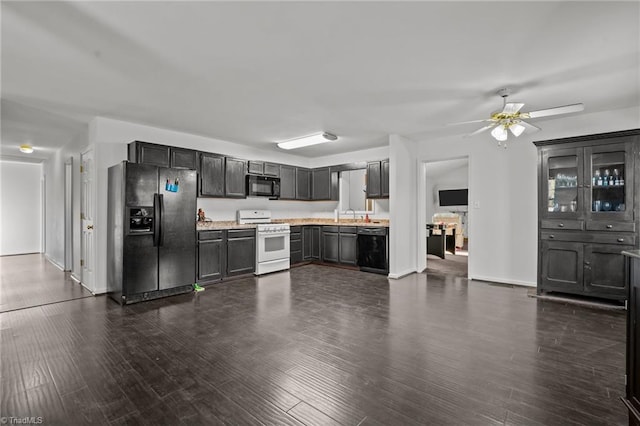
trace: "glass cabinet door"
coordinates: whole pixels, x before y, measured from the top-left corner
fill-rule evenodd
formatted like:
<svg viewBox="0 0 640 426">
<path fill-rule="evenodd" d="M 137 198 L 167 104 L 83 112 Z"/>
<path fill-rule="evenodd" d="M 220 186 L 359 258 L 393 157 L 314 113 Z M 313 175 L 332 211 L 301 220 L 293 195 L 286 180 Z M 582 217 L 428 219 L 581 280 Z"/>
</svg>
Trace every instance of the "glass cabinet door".
<svg viewBox="0 0 640 426">
<path fill-rule="evenodd" d="M 631 167 L 629 161 L 632 157 L 630 150 L 630 145 L 622 144 L 617 144 L 601 147 L 585 148 L 586 167 L 585 171 L 591 182 L 585 182 L 588 218 L 596 220 L 601 219 L 632 220 L 633 205 L 632 194 L 630 190 L 633 180 Z"/>
<path fill-rule="evenodd" d="M 546 204 L 543 208 L 543 216 L 561 218 L 578 218 L 581 214 L 583 203 L 582 187 L 583 183 L 582 162 L 578 149 L 563 149 L 543 153 L 542 164 L 542 190 L 545 195 Z"/>
</svg>

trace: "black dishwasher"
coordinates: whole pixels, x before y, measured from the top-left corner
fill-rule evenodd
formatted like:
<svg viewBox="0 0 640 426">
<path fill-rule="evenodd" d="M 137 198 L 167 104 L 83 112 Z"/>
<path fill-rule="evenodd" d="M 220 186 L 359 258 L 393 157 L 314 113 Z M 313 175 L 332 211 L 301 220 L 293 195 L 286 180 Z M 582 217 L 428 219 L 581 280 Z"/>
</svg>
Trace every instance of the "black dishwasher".
<svg viewBox="0 0 640 426">
<path fill-rule="evenodd" d="M 358 227 L 357 233 L 358 235 L 357 240 L 358 264 L 362 271 L 384 274 L 388 274 L 388 265 L 389 255 L 387 234 L 389 229 L 385 227 Z"/>
</svg>

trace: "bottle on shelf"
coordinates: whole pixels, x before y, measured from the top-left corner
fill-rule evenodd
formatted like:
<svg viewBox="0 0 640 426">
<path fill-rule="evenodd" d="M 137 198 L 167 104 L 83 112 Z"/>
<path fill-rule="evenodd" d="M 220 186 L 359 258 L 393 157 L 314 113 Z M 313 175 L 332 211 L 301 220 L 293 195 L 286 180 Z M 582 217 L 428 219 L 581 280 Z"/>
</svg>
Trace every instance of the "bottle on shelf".
<svg viewBox="0 0 640 426">
<path fill-rule="evenodd" d="M 603 186 L 608 186 L 610 181 L 610 171 L 609 169 L 605 169 L 604 172 L 603 182 Z"/>
<path fill-rule="evenodd" d="M 601 173 L 599 169 L 596 169 L 594 173 L 594 179 L 593 177 L 594 182 L 593 185 L 596 186 L 602 186 L 602 178 Z"/>
</svg>

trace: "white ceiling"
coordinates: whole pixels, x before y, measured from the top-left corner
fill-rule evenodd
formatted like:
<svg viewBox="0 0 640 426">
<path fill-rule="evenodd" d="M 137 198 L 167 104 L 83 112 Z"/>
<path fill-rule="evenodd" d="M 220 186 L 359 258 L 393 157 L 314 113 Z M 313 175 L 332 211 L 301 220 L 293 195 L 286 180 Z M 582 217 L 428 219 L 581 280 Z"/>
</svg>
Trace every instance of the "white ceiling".
<svg viewBox="0 0 640 426">
<path fill-rule="evenodd" d="M 277 150 L 273 142 L 323 130 L 339 135 L 339 143 L 296 150 L 296 154 L 312 157 L 386 145 L 390 133 L 418 140 L 469 133 L 480 125 L 449 126 L 445 123 L 485 118 L 502 106 L 496 90 L 507 85 L 515 90 L 511 100 L 526 102 L 525 111 L 579 102 L 585 103 L 585 113 L 639 106 L 640 2 L 138 2 L 2 2 L 2 143 L 0 155 L 15 155 L 19 144 L 31 142 L 42 156 L 65 143 L 95 116 L 111 117 Z M 544 118 L 534 122 L 544 129 Z"/>
</svg>

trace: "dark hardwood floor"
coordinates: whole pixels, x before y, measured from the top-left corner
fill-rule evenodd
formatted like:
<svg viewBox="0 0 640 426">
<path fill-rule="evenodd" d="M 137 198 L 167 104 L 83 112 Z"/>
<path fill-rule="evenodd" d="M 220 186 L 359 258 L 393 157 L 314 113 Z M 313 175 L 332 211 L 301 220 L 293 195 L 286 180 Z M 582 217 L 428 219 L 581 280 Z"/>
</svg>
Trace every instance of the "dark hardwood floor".
<svg viewBox="0 0 640 426">
<path fill-rule="evenodd" d="M 626 411 L 619 399 L 624 390 L 625 314 L 528 298 L 527 289 L 468 281 L 464 278 L 437 274 L 415 274 L 396 281 L 385 276 L 310 264 L 285 272 L 208 286 L 205 291 L 122 307 L 104 296 L 78 299 L 0 314 L 1 348 L 1 417 L 41 416 L 44 424 L 181 425 L 242 424 L 303 425 L 421 425 L 428 424 L 609 425 L 626 423 Z"/>
</svg>

